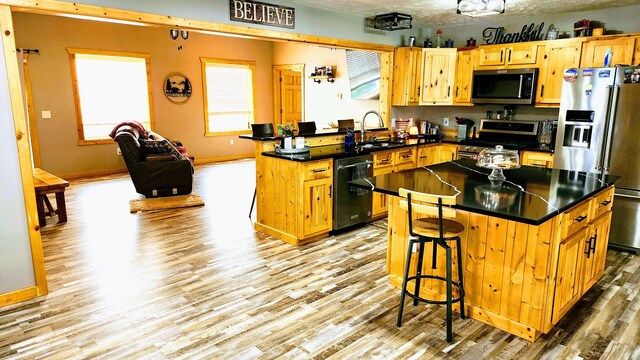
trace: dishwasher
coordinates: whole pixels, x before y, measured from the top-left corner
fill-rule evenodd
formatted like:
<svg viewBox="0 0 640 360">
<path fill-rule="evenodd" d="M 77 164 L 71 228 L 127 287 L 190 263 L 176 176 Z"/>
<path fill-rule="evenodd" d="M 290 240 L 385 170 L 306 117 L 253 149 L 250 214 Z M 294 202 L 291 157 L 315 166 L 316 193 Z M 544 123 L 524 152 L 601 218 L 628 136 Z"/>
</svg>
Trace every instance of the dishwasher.
<svg viewBox="0 0 640 360">
<path fill-rule="evenodd" d="M 373 159 L 372 155 L 361 155 L 352 157 L 334 160 L 334 185 L 333 220 L 333 230 L 338 230 L 370 220 L 372 212 L 372 191 L 358 188 L 349 185 L 348 182 L 354 180 L 364 177 L 371 177 L 373 174 Z"/>
</svg>

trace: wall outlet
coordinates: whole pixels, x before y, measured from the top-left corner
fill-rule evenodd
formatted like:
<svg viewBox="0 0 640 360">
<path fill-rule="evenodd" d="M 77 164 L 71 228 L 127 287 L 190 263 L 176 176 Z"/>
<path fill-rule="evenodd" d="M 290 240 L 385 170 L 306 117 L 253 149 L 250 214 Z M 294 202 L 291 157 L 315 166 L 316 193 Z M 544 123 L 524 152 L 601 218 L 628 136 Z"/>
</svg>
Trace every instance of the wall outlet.
<svg viewBox="0 0 640 360">
<path fill-rule="evenodd" d="M 118 155 L 120 155 L 121 157 L 122 153 L 121 150 L 118 146 L 116 149 L 117 156 Z"/>
<path fill-rule="evenodd" d="M 229 145 L 234 145 L 234 139 L 230 139 L 229 143 L 231 144 Z"/>
<path fill-rule="evenodd" d="M 445 126 L 445 127 L 449 126 L 449 118 L 444 118 L 443 121 L 443 126 Z"/>
<path fill-rule="evenodd" d="M 51 111 L 42 111 L 41 114 L 43 119 L 51 119 Z"/>
</svg>

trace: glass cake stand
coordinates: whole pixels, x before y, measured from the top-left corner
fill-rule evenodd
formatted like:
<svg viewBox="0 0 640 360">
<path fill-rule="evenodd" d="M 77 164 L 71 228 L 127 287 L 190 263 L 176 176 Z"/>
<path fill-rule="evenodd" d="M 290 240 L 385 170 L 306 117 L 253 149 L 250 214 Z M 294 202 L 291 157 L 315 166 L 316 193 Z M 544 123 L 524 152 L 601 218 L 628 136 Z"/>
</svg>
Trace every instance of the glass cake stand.
<svg viewBox="0 0 640 360">
<path fill-rule="evenodd" d="M 487 177 L 492 181 L 502 181 L 506 179 L 503 170 L 507 170 L 520 168 L 518 152 L 513 150 L 505 150 L 502 145 L 497 145 L 494 150 L 490 148 L 482 151 L 479 155 L 476 165 L 483 168 L 492 169 L 491 174 Z"/>
</svg>

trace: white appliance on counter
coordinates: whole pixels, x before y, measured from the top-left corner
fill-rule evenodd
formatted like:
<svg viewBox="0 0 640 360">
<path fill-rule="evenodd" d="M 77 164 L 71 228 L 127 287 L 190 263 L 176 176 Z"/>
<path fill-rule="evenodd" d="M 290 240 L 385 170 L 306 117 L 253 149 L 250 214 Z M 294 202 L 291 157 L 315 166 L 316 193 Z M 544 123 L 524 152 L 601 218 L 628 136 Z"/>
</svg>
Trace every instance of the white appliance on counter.
<svg viewBox="0 0 640 360">
<path fill-rule="evenodd" d="M 555 149 L 554 167 L 564 169 L 622 176 L 616 184 L 610 240 L 610 247 L 639 253 L 640 249 L 640 142 L 638 138 L 640 118 L 640 67 L 628 67 L 619 66 L 606 68 L 565 69 Z"/>
</svg>

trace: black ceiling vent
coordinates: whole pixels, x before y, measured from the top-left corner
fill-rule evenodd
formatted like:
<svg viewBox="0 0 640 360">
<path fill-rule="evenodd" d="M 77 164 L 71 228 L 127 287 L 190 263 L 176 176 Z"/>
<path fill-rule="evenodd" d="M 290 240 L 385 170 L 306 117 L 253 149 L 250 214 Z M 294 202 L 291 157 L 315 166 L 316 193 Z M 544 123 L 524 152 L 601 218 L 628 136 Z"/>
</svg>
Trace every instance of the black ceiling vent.
<svg viewBox="0 0 640 360">
<path fill-rule="evenodd" d="M 376 15 L 374 18 L 374 28 L 381 30 L 391 30 L 389 31 L 398 30 L 411 29 L 412 27 L 411 23 L 412 19 L 411 15 L 404 14 L 398 13 L 388 13 L 390 14 Z"/>
</svg>

